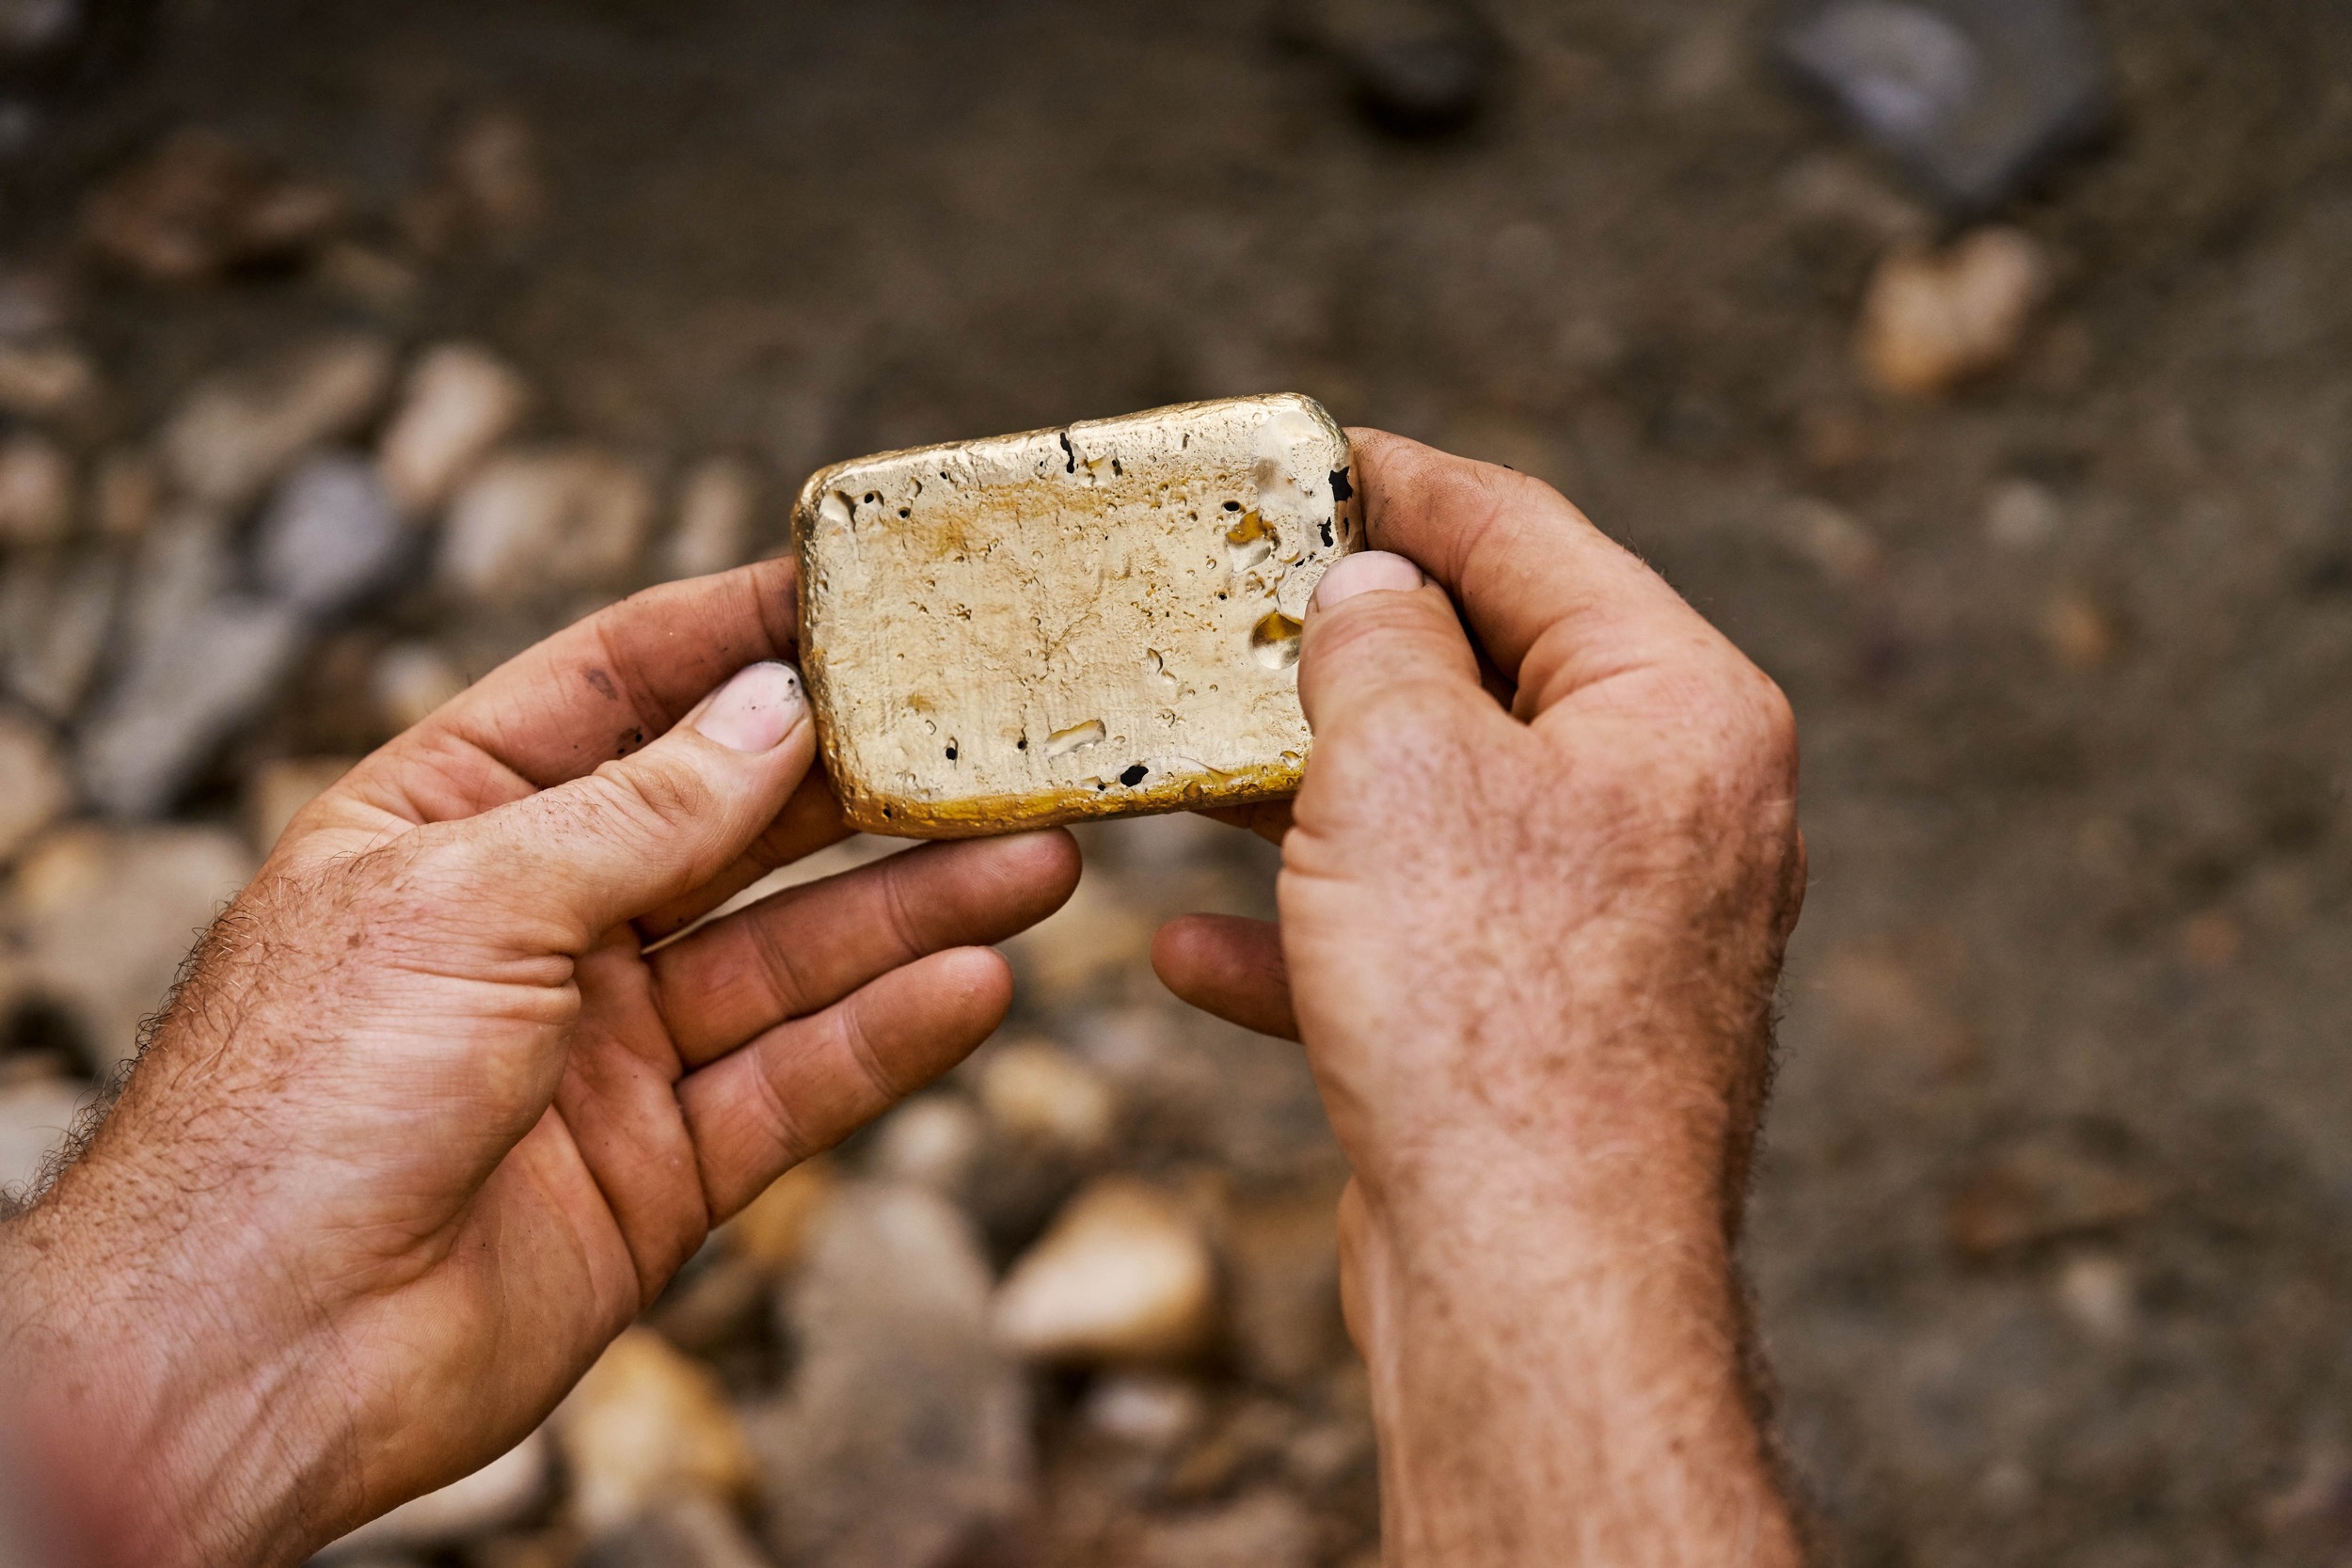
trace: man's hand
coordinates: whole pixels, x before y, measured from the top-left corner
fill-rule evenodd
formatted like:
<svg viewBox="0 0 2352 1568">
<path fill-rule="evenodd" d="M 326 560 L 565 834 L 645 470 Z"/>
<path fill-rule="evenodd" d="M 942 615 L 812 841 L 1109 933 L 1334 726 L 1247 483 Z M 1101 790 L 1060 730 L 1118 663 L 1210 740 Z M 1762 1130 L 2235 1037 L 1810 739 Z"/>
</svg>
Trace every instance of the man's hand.
<svg viewBox="0 0 2352 1568">
<path fill-rule="evenodd" d="M 1279 929 L 1225 917 L 1190 916 L 1162 931 L 1154 962 L 1178 995 L 1254 1028 L 1302 1039 L 1355 1178 L 1342 1209 L 1343 1287 L 1351 1329 L 1371 1364 L 1382 1457 L 1385 1562 L 1395 1565 L 1789 1563 L 1798 1552 L 1750 1406 L 1743 1314 L 1731 1251 L 1768 1066 L 1770 1007 L 1804 887 L 1792 719 L 1777 689 L 1648 570 L 1542 483 L 1374 432 L 1354 432 L 1374 552 L 1332 566 L 1307 618 L 1299 684 L 1316 741 L 1301 795 L 1257 825 L 1282 843 Z"/>
<path fill-rule="evenodd" d="M 931 847 L 771 898 L 647 952 L 767 870 L 842 837 L 795 672 L 792 568 L 771 563 L 643 594 L 529 651 L 369 760 L 298 816 L 261 873 L 208 937 L 106 1126 L 45 1201 L 0 1231 L 0 1360 L 50 1378 L 22 1391 L 54 1431 L 96 1440 L 59 1463 L 112 1517 L 111 1553 L 137 1562 L 290 1562 L 358 1521 L 480 1465 L 525 1434 L 719 1224 L 794 1163 L 835 1142 L 961 1057 L 997 1026 L 1010 1000 L 1009 971 L 991 944 L 1051 912 L 1076 883 L 1076 847 L 1063 832 Z"/>
</svg>

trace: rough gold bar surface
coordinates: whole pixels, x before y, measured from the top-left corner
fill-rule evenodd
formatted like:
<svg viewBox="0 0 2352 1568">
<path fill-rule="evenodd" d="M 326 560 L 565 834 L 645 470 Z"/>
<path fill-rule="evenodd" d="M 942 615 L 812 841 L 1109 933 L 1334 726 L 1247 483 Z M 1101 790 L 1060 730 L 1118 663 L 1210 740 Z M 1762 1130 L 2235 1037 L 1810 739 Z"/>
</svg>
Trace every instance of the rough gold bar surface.
<svg viewBox="0 0 2352 1568">
<path fill-rule="evenodd" d="M 1295 792 L 1311 743 L 1295 689 L 1299 622 L 1324 568 L 1361 544 L 1360 514 L 1344 433 L 1313 399 L 1285 394 L 1182 405 L 1056 429 L 861 458 L 817 472 L 801 492 L 794 521 L 800 554 L 802 657 L 824 755 L 850 822 L 867 832 L 927 838 L 971 836 L 1090 818 L 1252 802 Z"/>
</svg>

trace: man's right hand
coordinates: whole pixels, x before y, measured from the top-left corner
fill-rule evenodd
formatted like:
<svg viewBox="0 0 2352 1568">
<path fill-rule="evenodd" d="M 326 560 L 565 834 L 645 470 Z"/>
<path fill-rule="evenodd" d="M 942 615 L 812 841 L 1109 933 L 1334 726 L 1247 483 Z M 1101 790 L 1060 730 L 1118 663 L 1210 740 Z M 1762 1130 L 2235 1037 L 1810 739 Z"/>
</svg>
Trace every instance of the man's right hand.
<svg viewBox="0 0 2352 1568">
<path fill-rule="evenodd" d="M 1650 571 L 1541 483 L 1375 432 L 1353 432 L 1374 550 L 1332 566 L 1307 619 L 1299 682 L 1316 746 L 1295 805 L 1260 824 L 1283 843 L 1279 925 L 1193 915 L 1161 933 L 1154 963 L 1179 996 L 1252 1027 L 1302 1039 L 1355 1178 L 1342 1209 L 1343 1280 L 1351 1328 L 1371 1367 L 1382 1456 L 1386 1560 L 1392 1564 L 1794 1562 L 1799 1553 L 1750 1402 L 1745 1321 L 1731 1251 L 1768 1064 L 1771 1003 L 1804 883 L 1793 721 L 1776 688 Z"/>
</svg>

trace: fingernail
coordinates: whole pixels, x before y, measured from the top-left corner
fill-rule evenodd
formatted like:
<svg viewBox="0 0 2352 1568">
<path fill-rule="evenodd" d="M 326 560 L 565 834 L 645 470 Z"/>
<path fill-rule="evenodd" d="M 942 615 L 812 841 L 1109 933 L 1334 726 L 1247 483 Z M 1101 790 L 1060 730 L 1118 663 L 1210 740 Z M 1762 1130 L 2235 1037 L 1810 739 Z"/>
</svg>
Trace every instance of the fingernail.
<svg viewBox="0 0 2352 1568">
<path fill-rule="evenodd" d="M 1427 579 L 1420 568 L 1405 556 L 1386 551 L 1362 551 L 1341 558 L 1325 572 L 1311 599 L 1312 608 L 1327 610 L 1357 594 L 1377 591 L 1413 591 L 1424 585 Z"/>
<path fill-rule="evenodd" d="M 762 661 L 738 672 L 708 699 L 693 725 L 699 735 L 739 752 L 757 754 L 772 749 L 798 725 L 806 710 L 806 699 L 801 677 L 793 666 L 778 661 Z"/>
</svg>

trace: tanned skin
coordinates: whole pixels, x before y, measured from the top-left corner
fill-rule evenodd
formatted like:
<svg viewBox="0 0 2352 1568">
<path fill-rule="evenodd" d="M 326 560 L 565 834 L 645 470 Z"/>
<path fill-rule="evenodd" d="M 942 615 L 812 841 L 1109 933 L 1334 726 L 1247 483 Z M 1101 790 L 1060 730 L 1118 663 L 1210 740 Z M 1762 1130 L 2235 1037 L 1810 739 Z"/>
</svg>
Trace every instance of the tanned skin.
<svg viewBox="0 0 2352 1568">
<path fill-rule="evenodd" d="M 1011 981 L 991 944 L 1052 911 L 1075 884 L 1076 851 L 1060 832 L 930 847 L 765 902 L 647 952 L 761 873 L 841 836 L 793 677 L 790 566 L 773 562 L 637 596 L 529 652 L 369 760 L 304 813 L 204 944 L 109 1119 L 38 1205 L 0 1227 L 0 1402 L 44 1433 L 58 1494 L 76 1498 L 89 1561 L 291 1563 L 354 1524 L 483 1464 L 528 1432 L 718 1224 L 780 1174 L 951 1066 L 1001 1021 Z M 1801 1556 L 1755 1404 L 1734 1244 L 1769 1059 L 1770 1003 L 1803 888 L 1792 721 L 1778 691 L 1652 574 L 1536 482 L 1373 432 L 1354 432 L 1374 550 L 1332 568 L 1308 618 L 1299 683 L 1317 741 L 1302 795 L 1249 822 L 1283 845 L 1279 926 L 1192 915 L 1160 933 L 1154 964 L 1181 997 L 1304 1046 L 1355 1176 L 1339 1212 L 1348 1325 L 1371 1368 L 1382 1457 L 1385 1561 L 1405 1566 L 1795 1564 Z"/>
</svg>

